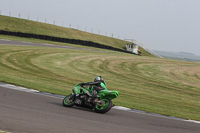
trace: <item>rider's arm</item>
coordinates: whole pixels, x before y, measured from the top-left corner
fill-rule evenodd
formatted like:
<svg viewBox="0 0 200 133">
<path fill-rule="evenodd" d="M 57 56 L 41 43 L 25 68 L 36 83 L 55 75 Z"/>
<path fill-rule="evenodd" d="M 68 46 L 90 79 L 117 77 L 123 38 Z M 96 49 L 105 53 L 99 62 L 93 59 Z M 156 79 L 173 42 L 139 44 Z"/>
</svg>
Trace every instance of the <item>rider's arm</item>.
<svg viewBox="0 0 200 133">
<path fill-rule="evenodd" d="M 86 83 L 82 83 L 78 84 L 81 86 L 86 85 L 97 85 L 101 83 L 102 82 L 84 82 Z"/>
</svg>

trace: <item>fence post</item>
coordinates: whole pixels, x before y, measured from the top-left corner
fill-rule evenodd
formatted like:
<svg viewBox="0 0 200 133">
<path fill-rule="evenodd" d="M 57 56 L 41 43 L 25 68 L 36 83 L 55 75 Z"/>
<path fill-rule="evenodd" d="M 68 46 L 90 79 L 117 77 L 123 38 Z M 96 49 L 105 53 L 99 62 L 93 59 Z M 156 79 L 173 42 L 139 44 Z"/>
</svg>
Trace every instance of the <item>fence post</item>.
<svg viewBox="0 0 200 133">
<path fill-rule="evenodd" d="M 11 12 L 9 12 L 9 16 L 11 17 Z"/>
<path fill-rule="evenodd" d="M 19 14 L 19 19 L 20 17 L 20 12 Z"/>
</svg>

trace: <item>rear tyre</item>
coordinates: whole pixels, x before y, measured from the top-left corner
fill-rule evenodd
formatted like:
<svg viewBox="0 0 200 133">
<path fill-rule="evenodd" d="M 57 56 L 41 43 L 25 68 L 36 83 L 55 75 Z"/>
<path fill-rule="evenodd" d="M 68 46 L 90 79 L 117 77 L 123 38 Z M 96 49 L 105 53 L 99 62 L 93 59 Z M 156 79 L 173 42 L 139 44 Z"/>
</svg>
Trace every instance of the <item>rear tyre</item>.
<svg viewBox="0 0 200 133">
<path fill-rule="evenodd" d="M 68 107 L 72 107 L 75 103 L 75 96 L 71 96 L 73 95 L 71 94 L 67 96 L 63 99 L 62 105 L 63 103 L 63 106 Z"/>
<path fill-rule="evenodd" d="M 97 103 L 94 107 L 94 111 L 98 113 L 105 113 L 109 111 L 112 107 L 113 105 L 111 100 L 109 99 L 101 99 L 100 101 L 103 103 Z"/>
</svg>

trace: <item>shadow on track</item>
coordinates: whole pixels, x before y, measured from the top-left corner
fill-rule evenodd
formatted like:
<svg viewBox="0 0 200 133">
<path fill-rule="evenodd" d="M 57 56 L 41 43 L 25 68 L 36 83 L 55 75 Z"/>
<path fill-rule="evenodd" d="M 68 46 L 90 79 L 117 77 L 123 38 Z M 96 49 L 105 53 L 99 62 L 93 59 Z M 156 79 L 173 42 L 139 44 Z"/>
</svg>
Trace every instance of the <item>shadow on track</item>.
<svg viewBox="0 0 200 133">
<path fill-rule="evenodd" d="M 81 110 L 89 112 L 91 112 L 96 113 L 92 110 L 94 109 L 90 109 L 82 107 L 75 106 L 71 107 L 64 107 L 61 103 L 53 102 L 49 102 L 47 103 L 51 104 L 65 108 L 72 109 Z"/>
</svg>

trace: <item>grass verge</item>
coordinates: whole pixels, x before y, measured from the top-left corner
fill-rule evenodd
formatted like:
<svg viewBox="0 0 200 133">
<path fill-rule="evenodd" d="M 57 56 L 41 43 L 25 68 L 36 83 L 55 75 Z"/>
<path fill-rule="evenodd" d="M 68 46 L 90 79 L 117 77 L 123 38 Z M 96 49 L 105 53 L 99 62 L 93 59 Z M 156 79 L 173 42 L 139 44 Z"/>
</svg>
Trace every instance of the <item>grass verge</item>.
<svg viewBox="0 0 200 133">
<path fill-rule="evenodd" d="M 0 46 L 0 81 L 14 84 L 42 91 L 65 95 L 72 92 L 70 91 L 76 83 L 91 81 L 98 75 L 103 76 L 110 90 L 117 90 L 121 92 L 121 96 L 113 101 L 115 104 L 127 107 L 160 114 L 167 115 L 189 119 L 200 120 L 199 107 L 200 109 L 200 81 L 200 64 L 191 62 L 180 61 L 137 56 L 117 52 L 113 53 L 106 53 L 94 51 L 90 51 L 70 49 L 51 48 L 43 47 L 10 46 L 9 46 L 3 45 L 5 46 Z"/>
<path fill-rule="evenodd" d="M 5 131 L 1 131 L 0 129 L 0 133 L 9 133 Z"/>
</svg>

